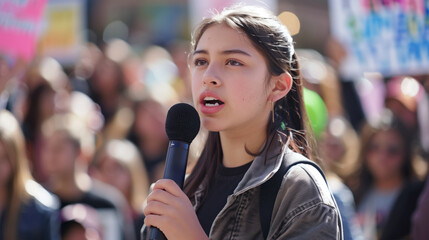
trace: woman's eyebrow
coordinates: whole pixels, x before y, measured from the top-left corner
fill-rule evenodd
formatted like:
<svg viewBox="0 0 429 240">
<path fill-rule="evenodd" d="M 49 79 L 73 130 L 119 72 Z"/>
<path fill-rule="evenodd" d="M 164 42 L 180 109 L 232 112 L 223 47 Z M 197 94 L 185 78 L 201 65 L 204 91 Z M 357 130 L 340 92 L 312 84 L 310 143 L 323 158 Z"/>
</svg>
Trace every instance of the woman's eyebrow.
<svg viewBox="0 0 429 240">
<path fill-rule="evenodd" d="M 200 54 L 207 54 L 209 53 L 205 50 L 195 50 L 193 54 L 193 55 Z"/>
<path fill-rule="evenodd" d="M 226 50 L 219 52 L 224 55 L 235 54 L 242 54 L 247 56 L 251 56 L 252 55 L 247 52 L 239 49 L 230 49 Z M 208 54 L 208 51 L 207 51 L 203 49 L 199 50 L 196 50 L 193 54 L 193 55 L 200 54 Z"/>
<path fill-rule="evenodd" d="M 228 49 L 230 50 L 225 50 L 221 52 L 221 53 L 225 55 L 232 54 L 242 54 L 247 56 L 251 56 L 252 55 L 247 52 L 239 49 Z"/>
</svg>

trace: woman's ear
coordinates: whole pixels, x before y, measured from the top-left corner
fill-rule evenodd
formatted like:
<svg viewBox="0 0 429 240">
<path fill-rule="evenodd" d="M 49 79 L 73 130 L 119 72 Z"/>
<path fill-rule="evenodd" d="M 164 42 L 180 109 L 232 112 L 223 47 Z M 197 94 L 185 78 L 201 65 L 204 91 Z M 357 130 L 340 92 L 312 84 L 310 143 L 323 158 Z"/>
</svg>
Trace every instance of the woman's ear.
<svg viewBox="0 0 429 240">
<path fill-rule="evenodd" d="M 287 72 L 286 72 L 277 76 L 273 76 L 271 80 L 272 80 L 274 86 L 272 88 L 269 98 L 272 102 L 275 102 L 280 99 L 284 97 L 290 90 L 292 86 L 293 82 L 292 76 Z"/>
</svg>

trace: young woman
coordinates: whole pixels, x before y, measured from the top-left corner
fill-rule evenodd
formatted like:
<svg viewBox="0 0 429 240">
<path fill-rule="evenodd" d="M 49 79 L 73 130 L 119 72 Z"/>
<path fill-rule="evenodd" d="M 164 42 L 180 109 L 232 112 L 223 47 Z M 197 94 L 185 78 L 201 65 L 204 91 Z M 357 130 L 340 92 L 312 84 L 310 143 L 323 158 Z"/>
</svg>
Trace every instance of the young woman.
<svg viewBox="0 0 429 240">
<path fill-rule="evenodd" d="M 145 225 L 158 227 L 168 239 L 262 239 L 264 234 L 262 230 L 260 216 L 260 187 L 277 172 L 282 164 L 288 165 L 292 158 L 307 159 L 309 151 L 304 120 L 305 114 L 302 102 L 302 89 L 300 75 L 291 37 L 287 30 L 273 14 L 260 8 L 239 6 L 228 9 L 217 15 L 203 20 L 194 33 L 190 58 L 190 67 L 192 75 L 192 88 L 194 104 L 200 115 L 202 123 L 210 132 L 201 156 L 187 180 L 183 191 L 172 181 L 163 179 L 156 182 L 147 200 Z M 308 164 L 298 164 L 290 168 L 282 177 L 273 209 L 267 239 L 342 239 L 341 221 L 338 210 L 322 175 L 315 167 Z"/>
<path fill-rule="evenodd" d="M 143 208 L 143 204 L 149 189 L 149 184 L 148 175 L 138 150 L 134 144 L 127 140 L 112 139 L 108 141 L 99 148 L 95 154 L 89 169 L 92 177 L 112 186 L 119 190 L 125 198 L 133 221 L 136 232 L 136 239 L 140 239 L 140 230 L 143 224 L 144 216 L 142 212 Z"/>
<path fill-rule="evenodd" d="M 88 166 L 83 155 L 84 149 L 91 148 L 93 135 L 91 131 L 79 117 L 71 113 L 64 113 L 60 114 L 56 114 L 44 122 L 42 126 L 43 142 L 43 148 L 41 149 L 42 165 L 49 177 L 45 186 L 52 192 L 57 195 L 60 201 L 60 208 L 73 204 L 85 204 L 95 209 L 100 216 L 100 220 L 103 228 L 103 235 L 107 235 L 113 239 L 127 239 L 128 236 L 134 237 L 131 219 L 124 213 L 123 208 L 125 202 L 122 196 L 116 189 L 89 178 L 86 172 Z"/>
<path fill-rule="evenodd" d="M 26 142 L 26 146 L 27 156 L 29 157 L 32 174 L 35 180 L 43 184 L 46 181 L 47 175 L 41 167 L 41 163 L 40 150 L 42 146 L 41 128 L 42 122 L 52 116 L 55 112 L 55 99 L 58 94 L 48 81 L 43 81 L 36 86 L 33 91 L 30 92 L 27 100 L 28 104 L 28 110 L 23 120 L 22 127 Z"/>
<path fill-rule="evenodd" d="M 149 179 L 149 183 L 151 183 L 162 178 L 165 161 L 169 143 L 168 138 L 165 132 L 165 122 L 167 110 L 161 103 L 150 97 L 148 97 L 136 102 L 134 107 L 135 117 L 133 125 L 129 132 L 128 139 L 137 146 L 141 154 L 145 168 L 147 169 Z"/>
<path fill-rule="evenodd" d="M 400 192 L 409 184 L 413 184 L 416 177 L 412 162 L 414 157 L 412 147 L 412 143 L 409 132 L 400 120 L 387 110 L 383 115 L 379 123 L 373 125 L 365 124 L 361 133 L 361 147 L 359 159 L 361 166 L 350 181 L 350 185 L 355 195 L 357 206 L 357 218 L 362 227 L 366 239 L 379 239 L 383 233 L 385 225 L 389 219 L 392 208 Z"/>
<path fill-rule="evenodd" d="M 15 118 L 10 112 L 4 110 L 0 112 L 0 240 L 31 239 L 59 239 L 59 230 L 58 200 L 49 193 L 32 179 L 29 169 L 26 157 L 24 137 L 19 124 Z"/>
</svg>

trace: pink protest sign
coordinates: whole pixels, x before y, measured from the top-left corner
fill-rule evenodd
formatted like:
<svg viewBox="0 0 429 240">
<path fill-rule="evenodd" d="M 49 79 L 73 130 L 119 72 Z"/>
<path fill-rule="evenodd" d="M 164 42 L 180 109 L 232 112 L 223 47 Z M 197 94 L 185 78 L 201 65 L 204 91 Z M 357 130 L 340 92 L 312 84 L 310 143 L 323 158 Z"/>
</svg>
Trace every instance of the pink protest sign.
<svg viewBox="0 0 429 240">
<path fill-rule="evenodd" d="M 25 60 L 31 60 L 36 51 L 36 45 L 42 19 L 43 13 L 47 0 L 0 0 L 0 54 L 8 55 L 13 58 L 21 58 Z"/>
</svg>

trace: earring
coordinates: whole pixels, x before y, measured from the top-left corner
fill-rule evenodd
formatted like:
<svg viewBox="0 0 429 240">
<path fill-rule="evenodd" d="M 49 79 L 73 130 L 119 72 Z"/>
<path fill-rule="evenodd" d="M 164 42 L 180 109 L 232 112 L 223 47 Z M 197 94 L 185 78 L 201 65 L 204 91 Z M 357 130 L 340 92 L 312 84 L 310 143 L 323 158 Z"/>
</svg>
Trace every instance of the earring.
<svg viewBox="0 0 429 240">
<path fill-rule="evenodd" d="M 271 102 L 271 113 L 272 121 L 274 124 L 274 104 L 272 100 Z"/>
</svg>

